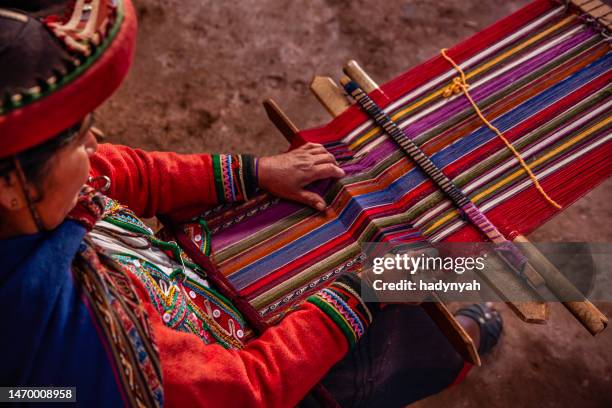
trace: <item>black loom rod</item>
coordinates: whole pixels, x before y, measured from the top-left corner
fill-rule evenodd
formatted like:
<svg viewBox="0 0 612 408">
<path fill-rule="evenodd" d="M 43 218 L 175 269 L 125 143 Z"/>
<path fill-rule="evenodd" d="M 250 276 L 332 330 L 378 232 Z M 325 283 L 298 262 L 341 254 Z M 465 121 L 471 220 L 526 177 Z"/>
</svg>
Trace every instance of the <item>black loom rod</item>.
<svg viewBox="0 0 612 408">
<path fill-rule="evenodd" d="M 407 137 L 403 131 L 369 96 L 356 82 L 344 77 L 341 82 L 345 89 L 377 124 L 383 128 L 403 150 L 459 208 L 469 220 L 475 226 L 494 243 L 503 244 L 505 248 L 498 248 L 497 253 L 518 275 L 535 289 L 545 284 L 544 279 L 528 264 L 527 260 L 520 250 L 510 240 L 506 239 L 490 220 L 471 201 L 431 160 L 412 140 Z"/>
</svg>

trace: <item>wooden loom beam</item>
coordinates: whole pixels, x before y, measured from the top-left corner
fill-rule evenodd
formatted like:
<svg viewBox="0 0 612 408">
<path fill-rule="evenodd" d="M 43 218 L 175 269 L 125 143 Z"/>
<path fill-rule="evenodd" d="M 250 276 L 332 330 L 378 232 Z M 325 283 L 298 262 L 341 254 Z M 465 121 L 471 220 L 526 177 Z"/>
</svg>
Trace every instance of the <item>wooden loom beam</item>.
<svg viewBox="0 0 612 408">
<path fill-rule="evenodd" d="M 604 314 L 580 293 L 568 279 L 524 236 L 519 234 L 513 240 L 514 244 L 518 243 L 528 260 L 526 267 L 531 275 L 541 277 L 554 295 L 561 299 L 583 299 L 562 302 L 566 309 L 594 336 L 603 331 L 607 326 L 608 320 Z M 501 291 L 501 295 L 507 299 L 517 298 L 509 295 L 508 290 L 523 297 L 533 291 L 523 282 L 517 281 L 508 281 L 504 284 L 501 283 L 512 275 L 495 273 L 499 276 L 493 276 L 489 273 L 481 276 L 495 289 Z M 512 309 L 524 320 L 528 322 L 539 322 L 537 317 L 530 317 L 541 313 L 544 321 L 548 318 L 549 309 L 547 304 L 540 301 L 534 302 L 507 302 Z M 377 85 L 361 68 L 355 61 L 351 60 L 343 69 L 348 76 L 367 92 L 379 89 Z M 500 267 L 493 270 L 501 271 Z M 546 306 L 544 311 L 542 304 Z M 360 81 L 364 82 L 364 86 Z"/>
<path fill-rule="evenodd" d="M 524 254 L 545 280 L 547 286 L 554 295 L 561 299 L 574 299 L 570 301 L 563 301 L 562 303 L 567 310 L 594 336 L 600 333 L 607 327 L 608 319 L 599 309 L 583 296 L 579 290 L 525 237 L 522 235 L 518 235 L 513 242 L 518 243 Z"/>
</svg>

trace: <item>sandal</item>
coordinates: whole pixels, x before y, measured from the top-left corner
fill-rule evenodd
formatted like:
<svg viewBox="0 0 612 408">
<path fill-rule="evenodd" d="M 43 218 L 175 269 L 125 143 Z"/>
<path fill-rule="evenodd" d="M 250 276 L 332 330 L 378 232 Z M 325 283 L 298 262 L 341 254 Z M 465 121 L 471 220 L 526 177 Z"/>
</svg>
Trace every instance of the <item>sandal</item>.
<svg viewBox="0 0 612 408">
<path fill-rule="evenodd" d="M 492 348 L 496 345 L 503 331 L 503 321 L 500 313 L 496 310 L 484 303 L 477 303 L 464 308 L 459 309 L 455 314 L 455 316 L 465 316 L 476 321 L 480 329 L 480 343 L 478 347 L 478 353 L 482 356 L 490 352 Z"/>
</svg>

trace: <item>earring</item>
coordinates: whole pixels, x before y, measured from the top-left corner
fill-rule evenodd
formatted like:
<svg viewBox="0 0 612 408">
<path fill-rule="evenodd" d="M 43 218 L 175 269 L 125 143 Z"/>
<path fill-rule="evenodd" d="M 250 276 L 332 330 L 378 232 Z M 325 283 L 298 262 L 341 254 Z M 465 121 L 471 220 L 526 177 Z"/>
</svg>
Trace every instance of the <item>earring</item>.
<svg viewBox="0 0 612 408">
<path fill-rule="evenodd" d="M 18 202 L 17 198 L 13 198 L 11 201 L 10 206 L 11 204 L 11 208 L 13 208 L 17 207 L 18 203 Z"/>
<path fill-rule="evenodd" d="M 92 184 L 96 184 L 99 182 L 103 181 L 105 184 L 97 190 L 101 191 L 99 192 L 104 192 L 108 191 L 111 185 L 111 180 L 108 176 L 104 175 L 100 176 L 95 176 L 97 177 L 90 176 L 87 181 L 90 185 L 95 188 Z"/>
</svg>

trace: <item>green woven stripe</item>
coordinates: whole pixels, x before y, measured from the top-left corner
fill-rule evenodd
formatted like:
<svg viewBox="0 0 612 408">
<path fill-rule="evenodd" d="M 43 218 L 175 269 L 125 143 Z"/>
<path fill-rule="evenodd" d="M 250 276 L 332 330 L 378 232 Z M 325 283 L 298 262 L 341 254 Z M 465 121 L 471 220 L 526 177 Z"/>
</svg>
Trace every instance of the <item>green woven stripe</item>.
<svg viewBox="0 0 612 408">
<path fill-rule="evenodd" d="M 217 195 L 217 201 L 220 203 L 225 203 L 225 194 L 223 186 L 222 165 L 220 155 L 215 154 L 212 155 L 213 165 L 213 170 L 215 183 L 215 187 Z"/>
<path fill-rule="evenodd" d="M 578 55 L 589 49 L 600 40 L 596 37 L 582 44 L 570 52 L 563 54 L 558 58 L 514 82 L 510 86 L 502 88 L 499 92 L 493 93 L 485 99 L 479 100 L 478 104 L 481 110 L 485 111 L 517 91 L 522 91 L 535 82 L 539 81 L 549 72 L 558 67 L 563 66 Z M 469 118 L 474 116 L 473 108 L 469 106 L 464 111 L 448 120 L 434 127 L 428 131 L 418 136 L 415 140 L 418 144 L 422 144 L 440 134 Z M 397 120 L 399 122 L 413 114 L 411 111 L 410 113 Z M 575 65 L 579 61 L 574 60 L 571 65 Z M 570 72 L 565 78 L 573 74 Z M 476 81 L 472 78 L 471 81 Z"/>
<path fill-rule="evenodd" d="M 557 128 L 570 121 L 572 117 L 577 117 L 593 106 L 605 100 L 608 96 L 612 87 L 607 87 L 602 90 L 594 94 L 569 110 L 563 113 L 540 126 L 518 140 L 513 141 L 513 145 L 520 151 L 540 139 L 546 134 L 552 132 Z M 459 187 L 463 187 L 470 182 L 483 175 L 489 169 L 508 159 L 513 154 L 507 149 L 500 149 L 489 156 L 480 163 L 475 165 L 468 171 L 453 178 L 453 182 Z M 426 201 L 413 206 L 403 213 L 401 217 L 395 216 L 389 219 L 392 223 L 403 222 L 410 222 L 437 205 L 446 198 L 442 192 L 434 192 L 429 195 Z M 476 194 L 484 188 L 482 186 L 478 191 L 470 193 L 470 197 Z M 495 182 L 502 178 L 501 176 L 492 181 Z M 559 143 L 562 143 L 568 138 L 566 137 Z M 453 210 L 449 210 L 443 214 L 447 214 Z M 558 159 L 556 156 L 550 160 Z M 545 150 L 550 150 L 550 147 Z"/>
<path fill-rule="evenodd" d="M 316 267 L 312 267 L 305 270 L 290 278 L 288 278 L 274 287 L 251 300 L 250 301 L 256 309 L 260 309 L 271 304 L 297 289 L 306 285 L 315 279 L 321 276 L 321 271 L 329 271 L 340 266 L 348 261 L 353 259 L 361 253 L 359 245 L 353 244 L 345 247 L 316 264 Z"/>
<path fill-rule="evenodd" d="M 109 223 L 122 228 L 128 231 L 141 234 L 148 236 L 152 235 L 151 231 L 147 229 L 134 224 L 128 222 L 122 221 L 111 216 L 108 216 L 102 219 Z"/>
<path fill-rule="evenodd" d="M 202 237 L 204 248 L 204 253 L 206 256 L 210 256 L 211 252 L 211 232 L 205 220 L 202 216 L 198 221 L 203 230 L 203 237 Z"/>
<path fill-rule="evenodd" d="M 308 298 L 307 301 L 313 304 L 323 311 L 327 315 L 331 318 L 334 323 L 339 327 L 345 336 L 348 342 L 350 347 L 354 345 L 357 339 L 355 334 L 351 328 L 345 321 L 342 316 L 337 309 L 327 302 L 319 297 L 315 295 Z"/>
</svg>

